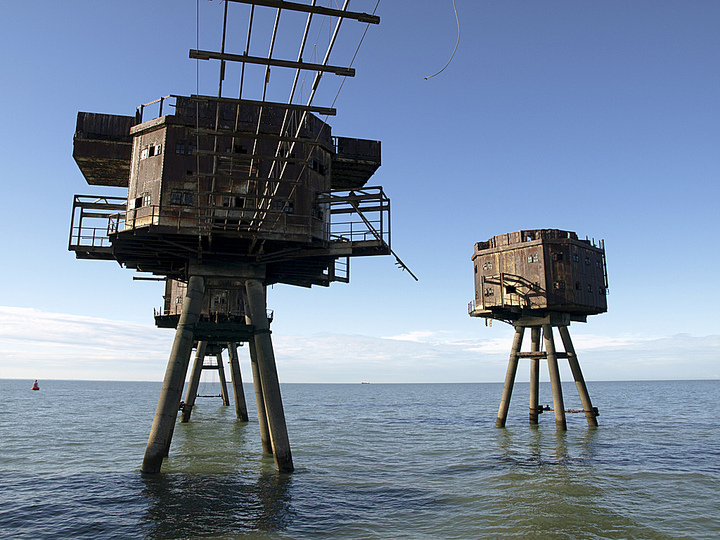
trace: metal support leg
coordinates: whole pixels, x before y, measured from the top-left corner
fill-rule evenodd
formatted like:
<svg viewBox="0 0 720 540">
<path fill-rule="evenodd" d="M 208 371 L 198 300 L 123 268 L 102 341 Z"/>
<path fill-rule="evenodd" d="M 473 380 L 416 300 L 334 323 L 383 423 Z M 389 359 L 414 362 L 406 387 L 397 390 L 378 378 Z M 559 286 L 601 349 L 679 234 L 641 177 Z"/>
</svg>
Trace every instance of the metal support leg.
<svg viewBox="0 0 720 540">
<path fill-rule="evenodd" d="M 264 400 L 276 468 L 281 472 L 290 472 L 294 470 L 282 402 L 279 383 L 267 316 L 265 290 L 262 284 L 256 280 L 247 280 L 245 284 L 251 320 L 254 327 L 254 337 L 257 353 L 259 371 L 264 396 Z"/>
<path fill-rule="evenodd" d="M 530 358 L 530 390 L 529 421 L 530 424 L 538 424 L 539 390 L 539 384 L 540 358 Z M 540 338 L 540 327 L 531 327 L 531 352 L 539 352 Z"/>
<path fill-rule="evenodd" d="M 218 367 L 218 371 L 222 401 L 225 406 L 229 406 L 229 397 L 223 364 L 222 354 L 220 351 L 216 356 Z"/>
<path fill-rule="evenodd" d="M 510 356 L 502 395 L 496 423 L 496 427 L 500 428 L 505 426 L 516 374 L 518 363 L 518 357 L 522 344 L 525 328 L 521 326 L 515 326 L 515 333 Z"/>
<path fill-rule="evenodd" d="M 592 405 L 591 401 L 577 357 L 570 335 L 569 330 L 567 326 L 559 326 L 560 335 L 565 348 L 570 366 L 583 407 L 589 427 L 597 427 L 598 423 L 595 410 Z"/>
<path fill-rule="evenodd" d="M 552 326 L 548 324 L 543 325 L 544 342 L 547 354 L 547 359 L 553 396 L 554 411 L 557 430 L 566 430 L 566 422 L 564 404 L 557 360 L 557 355 L 554 342 Z"/>
<path fill-rule="evenodd" d="M 196 354 L 186 392 L 184 403 L 184 407 L 181 416 L 181 423 L 187 423 L 190 419 L 196 398 L 203 367 L 207 342 L 201 340 L 197 345 Z"/>
<path fill-rule="evenodd" d="M 263 452 L 267 454 L 272 454 L 273 450 L 270 435 L 267 413 L 265 405 L 265 399 L 262 380 L 260 373 L 257 350 L 254 340 L 249 343 L 249 349 L 251 360 L 251 365 L 254 383 L 254 387 L 258 417 L 259 428 Z"/>
<path fill-rule="evenodd" d="M 153 422 L 141 470 L 145 473 L 156 473 L 160 471 L 163 459 L 168 454 L 181 399 L 181 395 L 193 346 L 193 329 L 200 313 L 205 286 L 204 279 L 198 276 L 193 276 L 189 280 L 178 325 Z"/>
<path fill-rule="evenodd" d="M 248 344 L 256 405 L 258 416 L 259 429 L 263 452 L 268 455 L 273 453 L 268 424 L 263 391 L 258 362 L 258 357 L 254 339 L 251 339 Z M 250 313 L 250 309 L 247 299 L 247 293 L 243 292 L 243 300 L 246 314 Z M 247 314 L 246 319 L 247 324 L 252 324 L 251 318 Z"/>
<path fill-rule="evenodd" d="M 246 422 L 248 421 L 248 415 L 246 402 L 242 382 L 242 380 L 237 351 L 237 344 L 233 342 L 229 342 L 227 345 L 229 356 L 229 361 L 231 368 L 231 382 L 233 390 L 237 418 Z"/>
</svg>

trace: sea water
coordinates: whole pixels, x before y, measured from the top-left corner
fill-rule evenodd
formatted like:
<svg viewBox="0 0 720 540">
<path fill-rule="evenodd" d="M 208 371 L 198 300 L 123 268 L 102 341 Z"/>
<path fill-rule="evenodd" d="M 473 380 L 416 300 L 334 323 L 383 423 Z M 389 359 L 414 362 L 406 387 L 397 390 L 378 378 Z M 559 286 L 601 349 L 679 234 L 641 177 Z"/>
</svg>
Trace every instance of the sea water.
<svg viewBox="0 0 720 540">
<path fill-rule="evenodd" d="M 224 407 L 219 397 L 199 398 L 189 424 L 176 424 L 170 455 L 159 475 L 145 476 L 139 471 L 161 384 L 157 383 L 77 381 L 40 381 L 41 391 L 30 392 L 31 380 L 0 380 L 0 538 L 37 539 L 183 539 L 187 538 L 352 539 L 715 539 L 720 537 L 720 424 L 716 410 L 720 399 L 720 381 L 588 382 L 591 398 L 600 411 L 598 429 L 589 429 L 583 414 L 568 414 L 568 430 L 557 433 L 552 411 L 541 414 L 539 426 L 528 425 L 529 385 L 516 384 L 506 429 L 494 428 L 502 388 L 501 384 L 288 384 L 281 386 L 296 472 L 289 475 L 276 474 L 271 457 L 262 455 L 251 386 L 245 388 L 251 419 L 247 424 L 236 420 L 234 406 Z M 582 409 L 573 383 L 563 385 L 567 409 Z M 541 384 L 540 402 L 552 405 L 549 386 Z"/>
</svg>

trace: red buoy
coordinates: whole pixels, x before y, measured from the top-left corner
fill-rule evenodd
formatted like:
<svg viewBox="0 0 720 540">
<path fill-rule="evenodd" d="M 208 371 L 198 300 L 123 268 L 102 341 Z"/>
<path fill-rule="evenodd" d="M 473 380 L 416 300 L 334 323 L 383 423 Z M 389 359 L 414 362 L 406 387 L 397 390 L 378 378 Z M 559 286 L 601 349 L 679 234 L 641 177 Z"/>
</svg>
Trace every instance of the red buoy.
<svg viewBox="0 0 720 540">
<path fill-rule="evenodd" d="M 36 379 L 32 386 L 31 390 L 35 391 L 40 390 L 37 380 Z"/>
</svg>

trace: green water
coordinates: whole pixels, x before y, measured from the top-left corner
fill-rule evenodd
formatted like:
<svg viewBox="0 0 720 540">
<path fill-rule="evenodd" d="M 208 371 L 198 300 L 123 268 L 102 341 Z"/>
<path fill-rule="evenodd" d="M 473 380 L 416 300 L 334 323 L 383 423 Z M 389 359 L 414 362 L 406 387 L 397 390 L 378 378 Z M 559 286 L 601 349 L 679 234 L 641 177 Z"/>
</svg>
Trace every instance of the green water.
<svg viewBox="0 0 720 540">
<path fill-rule="evenodd" d="M 41 381 L 41 392 L 30 392 L 31 381 L 0 380 L 0 538 L 219 538 L 500 539 L 714 539 L 720 537 L 720 467 L 719 424 L 714 410 L 720 398 L 719 381 L 587 383 L 595 405 L 600 409 L 599 429 L 588 429 L 583 415 L 569 415 L 567 433 L 556 433 L 552 413 L 542 414 L 537 428 L 527 424 L 528 386 L 517 384 L 506 429 L 494 428 L 501 384 L 359 385 L 284 385 L 282 389 L 296 472 L 291 475 L 276 475 L 271 458 L 263 457 L 255 416 L 246 424 L 234 419 L 234 407 L 223 407 L 218 399 L 200 398 L 189 424 L 177 424 L 170 456 L 161 474 L 146 478 L 138 472 L 161 385 L 152 383 Z M 567 408 L 581 408 L 573 384 L 564 387 Z M 541 403 L 552 403 L 548 386 L 541 387 Z"/>
</svg>

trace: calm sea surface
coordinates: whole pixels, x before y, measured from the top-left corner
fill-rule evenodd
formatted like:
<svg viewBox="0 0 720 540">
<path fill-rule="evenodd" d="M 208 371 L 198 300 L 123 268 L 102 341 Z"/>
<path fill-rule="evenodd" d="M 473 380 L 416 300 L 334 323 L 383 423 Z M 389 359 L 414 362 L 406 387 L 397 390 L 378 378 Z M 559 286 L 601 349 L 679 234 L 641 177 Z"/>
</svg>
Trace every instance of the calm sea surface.
<svg viewBox="0 0 720 540">
<path fill-rule="evenodd" d="M 153 383 L 42 381 L 40 392 L 30 392 L 31 381 L 0 380 L 0 538 L 104 539 L 109 538 L 167 539 L 198 538 L 506 539 L 720 539 L 720 381 L 587 383 L 594 403 L 600 410 L 600 428 L 589 430 L 583 414 L 568 414 L 568 432 L 556 434 L 552 412 L 541 414 L 538 428 L 527 425 L 528 384 L 517 384 L 506 429 L 494 428 L 501 391 L 501 384 L 331 385 L 287 384 L 282 387 L 296 473 L 276 475 L 271 458 L 262 457 L 251 386 L 245 388 L 252 420 L 246 424 L 234 419 L 234 407 L 223 407 L 219 398 L 199 398 L 190 424 L 177 424 L 170 456 L 161 474 L 146 478 L 138 473 L 161 385 Z M 566 408 L 581 408 L 573 383 L 564 386 Z M 548 386 L 541 387 L 541 404 L 553 404 Z"/>
</svg>

